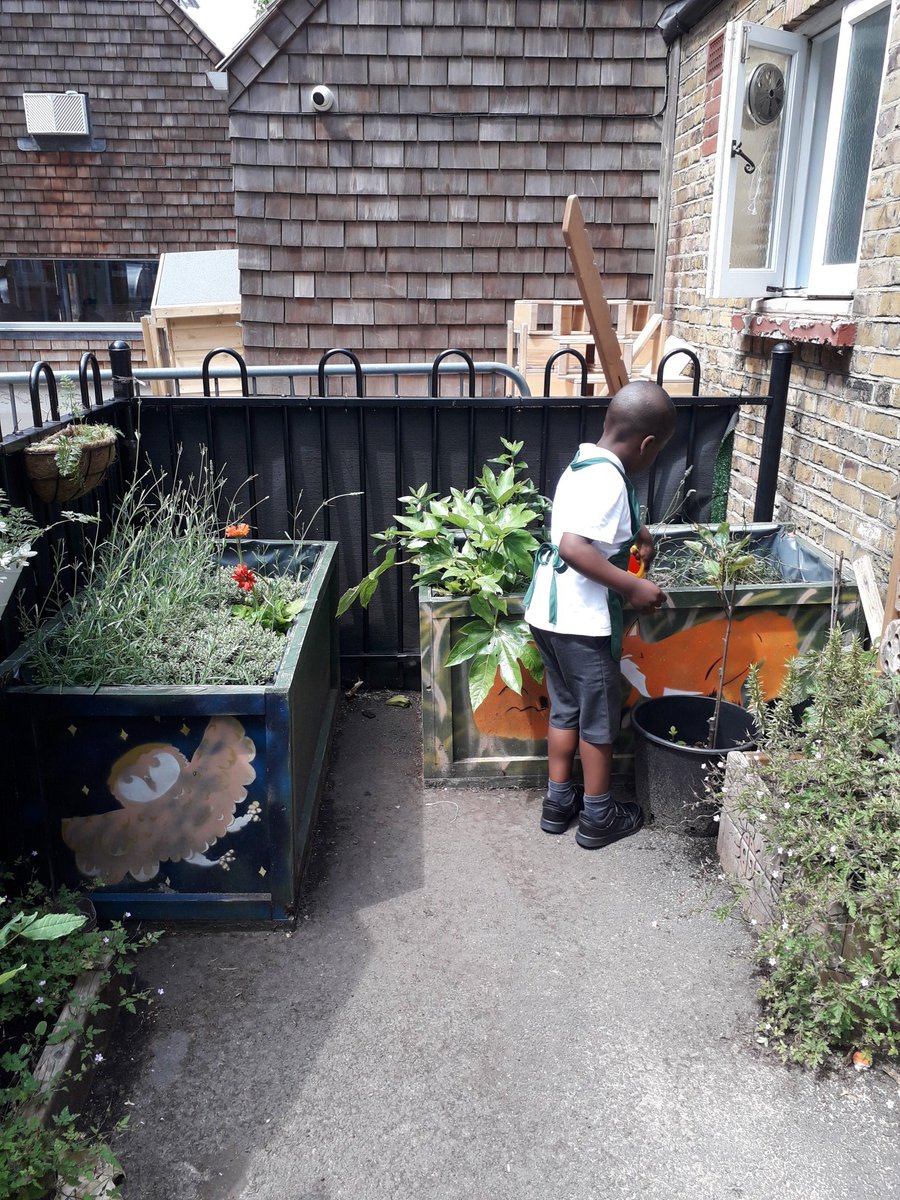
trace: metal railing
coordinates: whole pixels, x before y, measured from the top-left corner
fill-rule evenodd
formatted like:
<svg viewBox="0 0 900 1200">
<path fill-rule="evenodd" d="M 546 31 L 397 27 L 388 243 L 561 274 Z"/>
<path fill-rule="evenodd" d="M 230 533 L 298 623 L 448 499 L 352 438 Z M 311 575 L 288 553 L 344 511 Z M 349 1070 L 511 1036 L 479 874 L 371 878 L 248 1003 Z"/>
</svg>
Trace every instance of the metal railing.
<svg viewBox="0 0 900 1200">
<path fill-rule="evenodd" d="M 392 524 L 398 496 L 423 481 L 439 493 L 471 484 L 480 465 L 500 452 L 500 437 L 522 441 L 532 476 L 542 493 L 551 490 L 579 442 L 598 438 L 607 396 L 533 396 L 519 374 L 502 363 L 476 363 L 461 351 L 446 352 L 431 363 L 363 364 L 349 351 L 331 351 L 316 365 L 247 368 L 239 358 L 232 367 L 212 367 L 217 351 L 195 370 L 131 370 L 128 346 L 113 345 L 111 368 L 102 372 L 92 355 L 83 357 L 77 383 L 88 420 L 101 418 L 122 428 L 124 465 L 101 494 L 101 513 L 110 516 L 135 465 L 151 465 L 156 473 L 196 475 L 205 460 L 223 477 L 223 506 L 246 513 L 259 537 L 282 537 L 296 528 L 295 511 L 302 504 L 307 536 L 340 542 L 342 588 L 355 583 L 371 568 L 371 534 Z M 694 359 L 694 395 L 674 398 L 679 414 L 678 433 L 638 492 L 651 521 L 669 509 L 689 467 L 694 496 L 680 499 L 670 519 L 708 520 L 714 473 L 709 448 L 718 449 L 739 408 L 753 405 L 766 413 L 754 520 L 767 521 L 772 517 L 792 349 L 784 342 L 774 348 L 767 396 L 700 396 L 699 362 Z M 417 605 L 408 568 L 378 592 L 368 611 L 352 610 L 342 621 L 344 669 L 377 684 L 394 686 L 415 680 L 419 642 Z M 50 369 L 36 368 L 30 375 L 29 411 L 39 419 L 0 440 L 0 484 L 18 504 L 26 494 L 19 450 L 65 420 Z M 157 395 L 139 385 L 156 380 L 172 380 L 175 395 Z M 241 379 L 243 394 L 215 394 L 219 381 Z M 274 379 L 285 379 L 287 390 L 271 395 L 259 386 Z M 48 564 L 38 562 L 33 586 L 46 587 Z M 35 397 L 38 386 L 47 394 L 48 417 Z M 386 394 L 368 396 L 365 389 L 386 383 Z M 103 383 L 112 383 L 112 399 L 103 398 Z M 411 384 L 421 389 L 414 395 L 403 394 Z M 349 380 L 351 394 L 336 393 Z M 138 456 L 133 431 L 140 432 Z"/>
</svg>

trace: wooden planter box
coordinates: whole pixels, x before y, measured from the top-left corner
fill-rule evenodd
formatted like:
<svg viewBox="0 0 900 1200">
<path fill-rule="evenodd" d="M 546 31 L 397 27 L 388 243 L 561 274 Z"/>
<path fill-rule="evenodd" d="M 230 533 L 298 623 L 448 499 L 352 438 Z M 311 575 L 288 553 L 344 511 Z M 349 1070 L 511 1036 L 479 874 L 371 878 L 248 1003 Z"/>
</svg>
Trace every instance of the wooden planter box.
<svg viewBox="0 0 900 1200">
<path fill-rule="evenodd" d="M 13 683 L 3 695 L 4 720 L 16 747 L 16 793 L 22 821 L 33 830 L 33 845 L 46 845 L 55 884 L 98 885 L 91 895 L 100 917 L 163 920 L 289 920 L 308 854 L 339 689 L 336 607 L 336 543 L 309 543 L 300 550 L 312 567 L 306 606 L 286 635 L 284 656 L 272 683 L 260 687 L 146 686 L 54 689 Z M 298 549 L 292 543 L 245 543 L 245 558 L 252 566 L 255 551 L 284 562 Z M 0 665 L 0 677 L 14 676 L 22 652 Z"/>
<path fill-rule="evenodd" d="M 424 779 L 429 786 L 459 783 L 536 786 L 546 781 L 546 736 L 550 706 L 545 689 L 528 679 L 521 697 L 505 688 L 499 678 L 485 703 L 474 714 L 469 701 L 466 664 L 449 669 L 443 665 L 471 613 L 466 598 L 440 596 L 425 588 L 419 592 L 420 637 L 422 659 Z M 762 662 L 762 683 L 769 697 L 779 694 L 788 660 L 825 644 L 830 625 L 832 598 L 832 565 L 809 542 L 771 526 L 752 527 L 757 543 L 774 548 L 788 566 L 796 558 L 798 581 L 765 586 L 749 585 L 738 588 L 725 698 L 738 704 L 750 665 Z M 713 588 L 671 589 L 671 606 L 637 620 L 627 614 L 622 663 L 624 713 L 623 728 L 616 745 L 616 775 L 630 777 L 633 767 L 629 710 L 643 698 L 677 692 L 707 695 L 715 692 L 725 619 Z M 837 616 L 846 629 L 859 629 L 862 617 L 858 589 L 848 573 L 839 587 Z M 510 598 L 509 615 L 522 615 L 521 598 Z M 664 531 L 673 540 L 692 536 L 684 529 Z"/>
</svg>

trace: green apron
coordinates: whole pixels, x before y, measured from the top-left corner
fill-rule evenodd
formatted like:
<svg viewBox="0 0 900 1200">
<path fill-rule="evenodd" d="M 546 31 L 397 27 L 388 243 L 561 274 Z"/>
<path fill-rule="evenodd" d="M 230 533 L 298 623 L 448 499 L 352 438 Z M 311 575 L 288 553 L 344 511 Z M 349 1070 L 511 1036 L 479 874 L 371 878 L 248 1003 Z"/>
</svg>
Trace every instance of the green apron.
<svg viewBox="0 0 900 1200">
<path fill-rule="evenodd" d="M 608 559 L 613 565 L 624 570 L 628 568 L 631 546 L 642 525 L 638 502 L 633 486 L 623 470 L 613 459 L 600 455 L 580 459 L 577 454 L 569 467 L 574 471 L 601 464 L 611 465 L 619 472 L 625 485 L 632 522 L 631 536 Z M 551 543 L 542 543 L 536 554 L 532 579 L 524 599 L 526 609 L 534 594 L 538 569 L 543 566 L 550 566 L 553 572 L 550 583 L 549 606 L 549 619 L 552 625 L 557 623 L 557 575 L 568 569 L 568 565 L 560 558 L 558 547 Z M 610 652 L 615 662 L 621 658 L 624 627 L 623 603 L 621 594 L 608 588 L 608 602 L 611 631 Z"/>
</svg>

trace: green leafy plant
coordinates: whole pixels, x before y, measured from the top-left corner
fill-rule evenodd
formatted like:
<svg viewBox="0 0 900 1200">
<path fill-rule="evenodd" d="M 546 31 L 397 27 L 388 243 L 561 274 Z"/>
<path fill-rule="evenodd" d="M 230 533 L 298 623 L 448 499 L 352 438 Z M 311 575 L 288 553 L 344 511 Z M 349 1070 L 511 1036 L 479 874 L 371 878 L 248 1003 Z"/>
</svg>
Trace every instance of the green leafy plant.
<svg viewBox="0 0 900 1200">
<path fill-rule="evenodd" d="M 898 683 L 878 674 L 874 652 L 865 651 L 856 637 L 846 647 L 840 629 L 834 630 L 821 654 L 792 663 L 781 698 L 767 705 L 756 671 L 750 675 L 751 705 L 760 729 L 759 786 L 746 789 L 738 800 L 774 856 L 780 918 L 760 932 L 757 957 L 766 977 L 759 992 L 764 1011 L 758 1036 L 787 1059 L 816 1067 L 837 1051 L 858 1047 L 868 1054 L 898 1055 L 900 1046 L 900 729 L 892 706 Z M 808 705 L 798 722 L 796 705 L 801 699 Z"/>
<path fill-rule="evenodd" d="M 360 583 L 343 594 L 338 607 L 339 617 L 357 600 L 365 608 L 374 596 L 381 578 L 389 569 L 409 564 L 415 568 L 414 583 L 432 587 L 438 593 L 468 597 L 474 619 L 463 626 L 446 665 L 469 663 L 469 697 L 474 710 L 483 702 L 492 687 L 498 671 L 505 685 L 521 694 L 523 667 L 538 681 L 544 676 L 541 660 L 524 620 L 508 616 L 508 596 L 525 589 L 532 572 L 533 556 L 540 544 L 533 531 L 549 506 L 531 480 L 523 477 L 528 465 L 518 459 L 524 443 L 501 439 L 505 452 L 486 463 L 473 486 L 464 491 L 453 488 L 448 496 L 440 497 L 425 484 L 399 499 L 406 509 L 394 518 L 397 524 L 375 535 L 383 560 Z"/>
<path fill-rule="evenodd" d="M 97 517 L 75 512 L 65 511 L 61 514 L 61 520 L 44 527 L 40 526 L 29 511 L 21 507 L 11 505 L 5 493 L 0 489 L 0 571 L 23 566 L 35 555 L 34 543 L 52 529 L 68 521 L 85 524 L 96 523 Z"/>
<path fill-rule="evenodd" d="M 750 536 L 734 539 L 727 521 L 714 526 L 694 526 L 695 538 L 685 542 L 685 547 L 695 555 L 696 568 L 705 584 L 716 590 L 726 617 L 721 660 L 718 676 L 714 710 L 709 727 L 708 748 L 716 747 L 734 612 L 736 589 L 756 567 L 756 558 L 749 552 Z"/>
<path fill-rule="evenodd" d="M 284 651 L 283 635 L 301 607 L 309 570 L 293 561 L 272 582 L 251 571 L 265 596 L 256 608 L 222 560 L 226 542 L 218 515 L 221 498 L 220 482 L 210 477 L 204 465 L 197 478 L 170 483 L 150 477 L 137 480 L 126 490 L 107 537 L 95 547 L 86 565 L 79 569 L 76 592 L 70 599 L 63 590 L 61 573 L 47 603 L 26 617 L 27 661 L 31 681 L 47 686 L 84 687 L 139 684 L 260 684 L 273 677 Z"/>
<path fill-rule="evenodd" d="M 83 1003 L 84 1021 L 59 1020 L 79 978 L 86 969 L 96 971 L 101 987 L 109 983 L 115 971 L 121 978 L 117 1004 L 133 1012 L 139 1002 L 149 1000 L 147 992 L 135 992 L 123 984 L 133 969 L 133 954 L 157 938 L 154 934 L 134 938 L 117 922 L 105 931 L 89 926 L 80 898 L 64 889 L 53 899 L 38 882 L 30 882 L 16 902 L 18 911 L 0 928 L 0 1196 L 26 1200 L 41 1200 L 58 1185 L 92 1177 L 92 1162 L 117 1163 L 99 1132 L 85 1127 L 68 1107 L 48 1122 L 41 1121 L 42 1082 L 34 1074 L 42 1050 L 78 1034 L 76 1063 L 54 1080 L 54 1086 L 67 1086 L 104 1057 L 97 1049 L 97 1016 L 108 1006 L 97 997 Z M 0 897 L 0 904 L 10 903 L 6 897 Z"/>
<path fill-rule="evenodd" d="M 110 437 L 119 437 L 121 432 L 114 427 L 100 423 L 74 422 L 60 431 L 52 439 L 55 449 L 55 459 L 60 475 L 67 479 L 75 478 L 79 473 L 84 449 L 95 444 L 108 441 Z"/>
</svg>

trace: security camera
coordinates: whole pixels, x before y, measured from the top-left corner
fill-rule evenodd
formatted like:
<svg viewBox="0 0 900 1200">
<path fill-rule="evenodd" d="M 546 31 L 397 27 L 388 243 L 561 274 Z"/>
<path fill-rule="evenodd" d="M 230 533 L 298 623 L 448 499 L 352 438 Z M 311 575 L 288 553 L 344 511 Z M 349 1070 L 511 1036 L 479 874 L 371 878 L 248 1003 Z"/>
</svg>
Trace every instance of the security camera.
<svg viewBox="0 0 900 1200">
<path fill-rule="evenodd" d="M 321 85 L 317 85 L 312 89 L 310 98 L 313 109 L 317 112 L 326 112 L 332 109 L 334 102 L 334 96 L 331 90 L 327 86 Z"/>
</svg>

